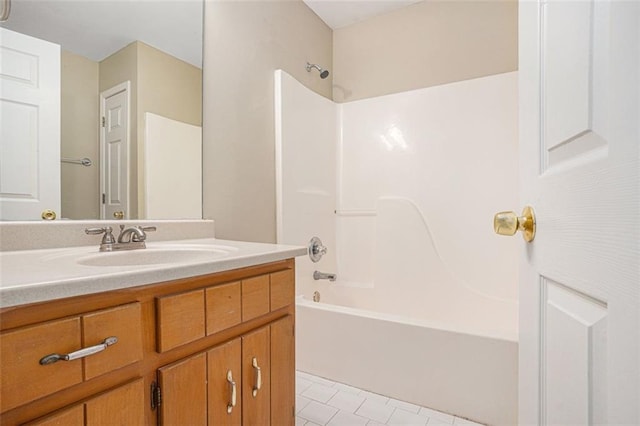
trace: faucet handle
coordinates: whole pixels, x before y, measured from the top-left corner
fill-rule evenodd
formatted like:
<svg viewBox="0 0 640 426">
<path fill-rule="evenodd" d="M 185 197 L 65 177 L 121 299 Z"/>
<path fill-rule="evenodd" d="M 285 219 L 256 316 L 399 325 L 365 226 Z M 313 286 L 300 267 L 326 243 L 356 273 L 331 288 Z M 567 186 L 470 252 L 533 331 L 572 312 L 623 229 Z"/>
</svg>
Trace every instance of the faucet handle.
<svg viewBox="0 0 640 426">
<path fill-rule="evenodd" d="M 327 252 L 327 248 L 323 244 L 321 240 L 315 235 L 308 243 L 308 254 L 311 260 L 315 263 L 319 261 Z"/>
<path fill-rule="evenodd" d="M 92 228 L 85 228 L 85 233 L 89 235 L 95 235 L 104 234 L 101 244 L 112 244 L 116 242 L 116 240 L 112 233 L 113 229 L 109 226 L 104 227 Z"/>
<path fill-rule="evenodd" d="M 139 230 L 140 229 L 145 232 L 155 231 L 157 230 L 156 226 L 139 226 Z"/>
</svg>

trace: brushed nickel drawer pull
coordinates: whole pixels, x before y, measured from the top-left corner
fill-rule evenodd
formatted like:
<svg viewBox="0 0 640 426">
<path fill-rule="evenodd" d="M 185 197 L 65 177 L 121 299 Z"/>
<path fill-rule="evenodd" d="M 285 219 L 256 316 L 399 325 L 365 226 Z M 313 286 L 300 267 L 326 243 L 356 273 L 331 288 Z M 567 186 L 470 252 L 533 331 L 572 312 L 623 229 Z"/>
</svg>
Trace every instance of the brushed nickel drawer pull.
<svg viewBox="0 0 640 426">
<path fill-rule="evenodd" d="M 228 405 L 227 406 L 227 413 L 230 414 L 236 405 L 237 394 L 236 391 L 236 383 L 233 379 L 231 370 L 228 370 L 227 375 L 227 380 L 229 384 L 230 396 L 230 401 Z"/>
<path fill-rule="evenodd" d="M 262 380 L 261 369 L 258 365 L 257 358 L 254 357 L 252 360 L 252 365 L 255 371 L 256 376 L 255 377 L 255 383 L 252 392 L 253 397 L 257 397 L 258 390 L 260 390 L 262 386 Z"/>
<path fill-rule="evenodd" d="M 114 336 L 106 338 L 102 343 L 97 345 L 81 349 L 64 355 L 55 353 L 45 356 L 38 362 L 42 365 L 49 365 L 61 360 L 66 361 L 70 361 L 88 356 L 102 351 L 106 349 L 107 347 L 117 343 L 118 339 Z"/>
</svg>

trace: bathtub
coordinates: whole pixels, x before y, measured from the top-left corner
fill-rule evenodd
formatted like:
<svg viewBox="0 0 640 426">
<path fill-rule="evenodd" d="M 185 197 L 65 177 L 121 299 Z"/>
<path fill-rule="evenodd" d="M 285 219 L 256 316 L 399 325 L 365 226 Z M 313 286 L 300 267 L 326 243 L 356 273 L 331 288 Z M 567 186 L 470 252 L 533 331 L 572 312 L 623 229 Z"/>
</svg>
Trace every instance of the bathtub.
<svg viewBox="0 0 640 426">
<path fill-rule="evenodd" d="M 425 218 L 414 204 L 404 199 L 380 198 L 375 215 L 368 218 L 346 216 L 340 220 L 336 258 L 314 263 L 303 257 L 296 258 L 296 313 L 297 369 L 388 396 L 491 425 L 517 425 L 518 351 L 518 304 L 514 299 L 501 298 L 480 292 L 476 286 L 460 278 L 458 265 L 449 264 L 439 252 Z M 315 269 L 338 272 L 337 282 L 316 281 L 311 278 Z M 375 243 L 366 242 L 349 251 L 348 243 L 369 234 Z M 365 219 L 371 220 L 370 232 L 364 232 Z M 320 293 L 320 303 L 312 302 L 314 292 Z M 361 226 L 352 226 L 349 221 L 354 220 Z M 358 270 L 357 264 L 367 266 Z"/>
<path fill-rule="evenodd" d="M 518 346 L 515 338 L 499 333 L 479 333 L 477 329 L 469 332 L 436 321 L 420 320 L 331 304 L 314 302 L 299 295 L 296 301 L 296 355 L 297 369 L 384 395 L 491 425 L 517 425 L 517 402 Z"/>
</svg>

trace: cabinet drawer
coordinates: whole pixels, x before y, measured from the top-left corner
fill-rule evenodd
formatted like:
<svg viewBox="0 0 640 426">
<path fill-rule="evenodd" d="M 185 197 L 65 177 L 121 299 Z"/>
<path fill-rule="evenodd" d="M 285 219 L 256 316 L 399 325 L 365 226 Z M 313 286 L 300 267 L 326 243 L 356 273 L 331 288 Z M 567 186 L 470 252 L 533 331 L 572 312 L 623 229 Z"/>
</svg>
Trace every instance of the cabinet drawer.
<svg viewBox="0 0 640 426">
<path fill-rule="evenodd" d="M 215 333 L 238 324 L 241 322 L 241 282 L 234 282 L 206 289 L 206 327 L 207 335 L 211 335 Z"/>
<path fill-rule="evenodd" d="M 2 362 L 0 367 L 2 412 L 60 390 L 138 361 L 142 359 L 141 309 L 139 302 L 89 313 L 77 317 L 49 322 L 2 334 L 0 338 L 1 344 Z M 117 337 L 117 342 L 102 351 L 70 361 L 61 360 L 47 365 L 40 365 L 40 360 L 47 355 L 56 354 L 65 355 L 91 346 L 100 345 L 107 337 Z"/>
<path fill-rule="evenodd" d="M 93 346 L 102 343 L 106 338 L 114 336 L 118 339 L 117 343 L 98 353 L 85 358 L 84 375 L 85 381 L 141 360 L 142 356 L 142 338 L 141 307 L 140 303 L 132 303 L 126 305 L 87 314 L 82 316 L 83 338 L 83 347 Z"/>
<path fill-rule="evenodd" d="M 198 290 L 189 292 L 162 297 L 156 299 L 157 305 L 157 334 L 158 338 L 157 347 L 158 352 L 164 352 L 174 348 L 199 339 L 205 337 L 205 290 Z"/>
<path fill-rule="evenodd" d="M 0 365 L 0 375 L 1 379 L 0 390 L 1 412 L 5 411 L 68 387 L 82 382 L 82 363 L 80 359 L 68 362 L 64 361 L 44 366 L 39 364 L 40 359 L 53 353 L 65 354 L 81 349 L 81 321 L 79 317 L 44 323 L 14 331 L 4 333 L 0 335 L 0 351 L 2 358 Z"/>
<path fill-rule="evenodd" d="M 270 311 L 269 303 L 270 303 L 269 297 L 270 292 L 269 287 L 270 280 L 268 275 L 262 275 L 260 276 L 242 280 L 242 321 L 246 321 L 260 316 L 266 314 Z"/>
<path fill-rule="evenodd" d="M 287 270 L 281 271 L 270 274 L 270 309 L 273 311 L 284 307 L 293 303 L 295 298 L 295 285 L 294 272 L 291 268 Z"/>
</svg>

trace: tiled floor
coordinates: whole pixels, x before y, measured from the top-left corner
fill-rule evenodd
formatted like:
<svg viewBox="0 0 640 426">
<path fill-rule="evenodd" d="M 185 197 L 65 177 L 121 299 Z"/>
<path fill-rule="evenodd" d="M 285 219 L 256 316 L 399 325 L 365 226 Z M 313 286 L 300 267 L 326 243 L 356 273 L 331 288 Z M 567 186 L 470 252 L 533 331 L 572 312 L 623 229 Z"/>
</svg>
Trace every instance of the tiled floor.
<svg viewBox="0 0 640 426">
<path fill-rule="evenodd" d="M 296 426 L 316 426 L 320 425 L 335 426 L 349 426 L 418 425 L 423 426 L 464 425 L 480 425 L 473 422 L 423 407 L 393 399 L 302 372 L 296 372 Z"/>
</svg>

